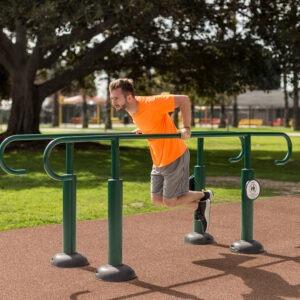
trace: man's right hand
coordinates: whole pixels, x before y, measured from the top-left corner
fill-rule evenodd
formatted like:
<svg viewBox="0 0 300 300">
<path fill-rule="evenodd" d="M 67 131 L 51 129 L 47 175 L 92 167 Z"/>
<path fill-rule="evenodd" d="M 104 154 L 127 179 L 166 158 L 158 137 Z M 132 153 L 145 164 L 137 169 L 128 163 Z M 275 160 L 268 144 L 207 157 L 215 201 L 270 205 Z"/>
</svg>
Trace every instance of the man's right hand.
<svg viewBox="0 0 300 300">
<path fill-rule="evenodd" d="M 137 134 L 142 134 L 142 132 L 140 128 L 137 128 L 131 132 L 135 132 Z"/>
</svg>

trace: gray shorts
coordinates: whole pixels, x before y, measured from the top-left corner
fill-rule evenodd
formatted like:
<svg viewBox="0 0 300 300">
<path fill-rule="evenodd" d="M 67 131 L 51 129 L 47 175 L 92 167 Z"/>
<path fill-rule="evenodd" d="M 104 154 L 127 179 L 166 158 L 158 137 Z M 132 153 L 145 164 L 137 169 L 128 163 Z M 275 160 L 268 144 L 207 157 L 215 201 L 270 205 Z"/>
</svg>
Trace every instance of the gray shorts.
<svg viewBox="0 0 300 300">
<path fill-rule="evenodd" d="M 190 154 L 188 148 L 182 156 L 173 162 L 165 166 L 161 167 L 157 167 L 153 165 L 151 173 L 151 194 L 162 194 L 164 198 L 169 199 L 185 194 L 189 191 L 189 172 Z"/>
</svg>

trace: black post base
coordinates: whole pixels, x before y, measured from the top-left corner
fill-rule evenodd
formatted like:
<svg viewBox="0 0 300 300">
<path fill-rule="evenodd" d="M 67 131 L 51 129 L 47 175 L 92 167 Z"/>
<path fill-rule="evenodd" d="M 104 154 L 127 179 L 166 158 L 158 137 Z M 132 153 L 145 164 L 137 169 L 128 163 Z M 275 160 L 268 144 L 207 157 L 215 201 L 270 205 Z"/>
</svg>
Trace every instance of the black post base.
<svg viewBox="0 0 300 300">
<path fill-rule="evenodd" d="M 264 249 L 262 244 L 257 241 L 253 240 L 249 241 L 242 240 L 238 240 L 231 244 L 230 249 L 231 251 L 236 253 L 253 254 L 259 254 L 264 252 Z"/>
<path fill-rule="evenodd" d="M 128 266 L 123 264 L 118 266 L 114 266 L 109 264 L 101 266 L 97 269 L 96 278 L 100 279 L 104 281 L 115 282 L 119 282 L 131 280 L 137 277 L 133 269 L 132 268 Z"/>
<path fill-rule="evenodd" d="M 186 234 L 184 239 L 185 243 L 193 244 L 195 245 L 199 245 L 212 244 L 214 240 L 213 236 L 207 233 L 202 233 L 193 232 Z"/>
<path fill-rule="evenodd" d="M 58 253 L 51 259 L 50 263 L 54 266 L 64 268 L 68 268 L 79 267 L 87 265 L 89 265 L 89 263 L 86 257 L 78 253 L 67 254 L 65 253 Z"/>
</svg>

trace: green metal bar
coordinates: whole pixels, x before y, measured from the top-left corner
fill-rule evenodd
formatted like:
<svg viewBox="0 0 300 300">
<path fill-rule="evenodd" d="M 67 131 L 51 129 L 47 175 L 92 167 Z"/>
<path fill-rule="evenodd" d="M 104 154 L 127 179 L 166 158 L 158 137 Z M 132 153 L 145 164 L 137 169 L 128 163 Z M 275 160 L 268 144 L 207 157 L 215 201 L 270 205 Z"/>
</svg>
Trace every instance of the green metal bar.
<svg viewBox="0 0 300 300">
<path fill-rule="evenodd" d="M 96 141 L 105 140 L 110 140 L 118 136 L 119 139 L 144 139 L 167 138 L 178 138 L 181 136 L 178 134 L 153 134 L 141 135 L 131 134 L 111 135 L 107 134 L 107 135 L 102 134 L 100 135 L 91 135 L 79 136 L 79 135 L 57 138 L 50 143 L 48 145 L 45 150 L 44 155 L 48 156 L 48 152 L 53 149 L 56 145 L 61 143 L 78 142 Z M 193 132 L 192 137 L 227 137 L 232 137 L 234 136 L 239 137 L 243 137 L 247 135 L 254 136 L 281 136 L 285 138 L 288 146 L 288 150 L 286 156 L 281 160 L 276 160 L 275 163 L 278 164 L 283 164 L 287 162 L 291 155 L 292 150 L 292 146 L 290 138 L 286 134 L 282 133 L 264 132 L 257 133 L 249 132 L 244 133 L 240 132 Z M 49 171 L 53 175 L 48 175 L 57 180 L 68 180 L 68 176 L 61 177 L 58 175 L 53 174 L 53 172 Z M 243 153 L 240 153 L 237 159 L 240 160 Z M 46 173 L 50 169 L 46 167 Z"/>
<path fill-rule="evenodd" d="M 56 144 L 57 139 L 55 139 L 48 144 L 44 151 L 43 158 L 44 169 L 49 176 L 50 177 L 55 180 L 62 181 L 66 181 L 73 180 L 73 176 L 72 172 L 70 173 L 67 172 L 66 174 L 60 175 L 54 172 L 50 166 L 49 160 L 51 152 L 57 143 Z M 66 143 L 66 145 L 69 144 L 71 143 Z"/>
<path fill-rule="evenodd" d="M 254 179 L 254 171 L 251 167 L 251 137 L 252 136 L 248 135 L 244 137 L 244 167 L 241 172 L 241 194 L 242 198 L 241 207 L 241 239 L 247 241 L 253 240 L 253 201 L 247 197 L 246 190 L 246 185 L 247 181 Z"/>
<path fill-rule="evenodd" d="M 203 189 L 205 189 L 205 168 L 203 156 L 204 150 L 204 139 L 202 138 L 198 138 L 197 141 L 197 164 L 194 168 L 195 185 L 195 189 L 196 191 L 200 191 Z"/>
<path fill-rule="evenodd" d="M 122 205 L 123 199 L 122 180 L 118 179 L 109 179 L 108 184 L 108 262 L 110 265 L 117 266 L 122 265 Z"/>
<path fill-rule="evenodd" d="M 111 139 L 111 157 L 112 161 L 111 166 L 111 174 L 113 179 L 119 179 L 119 138 L 117 137 L 115 137 Z"/>
<path fill-rule="evenodd" d="M 197 141 L 197 165 L 203 165 L 204 163 L 203 150 L 204 152 L 204 139 L 202 138 L 198 138 Z"/>
<path fill-rule="evenodd" d="M 231 162 L 232 163 L 241 161 L 244 155 L 243 139 L 243 137 L 239 137 L 241 142 L 241 150 L 238 156 L 237 157 L 233 157 L 228 159 L 230 163 Z"/>
<path fill-rule="evenodd" d="M 35 140 L 35 141 L 56 139 L 56 138 L 69 136 L 74 136 L 74 134 L 70 133 L 71 134 L 25 134 L 13 135 L 8 137 L 0 143 L 0 166 L 6 173 L 14 175 L 21 175 L 26 173 L 26 169 L 13 169 L 8 166 L 7 165 L 4 158 L 4 152 L 8 145 L 14 142 L 21 141 L 31 141 Z M 85 136 L 88 135 L 83 133 L 81 134 L 79 133 L 75 135 L 77 136 Z M 99 135 L 97 134 L 93 134 L 89 133 L 88 136 Z"/>
<path fill-rule="evenodd" d="M 251 135 L 246 135 L 244 138 L 244 166 L 247 170 L 248 169 L 251 167 Z"/>
<path fill-rule="evenodd" d="M 197 141 L 197 164 L 194 168 L 195 189 L 195 191 L 200 191 L 204 189 L 205 189 L 205 168 L 203 155 L 204 151 L 204 138 L 198 138 Z M 204 228 L 202 222 L 201 222 L 194 220 L 194 232 L 202 234 L 204 234 Z"/>
<path fill-rule="evenodd" d="M 44 166 L 45 170 L 50 177 L 56 180 L 69 180 L 72 178 L 67 175 L 69 174 L 60 175 L 56 174 L 48 165 L 48 160 L 50 153 L 55 146 L 61 143 L 80 142 L 96 141 L 105 140 L 111 140 L 117 137 L 120 139 L 144 139 L 167 138 L 179 138 L 181 134 L 154 134 L 140 135 L 129 133 L 125 133 L 123 134 L 116 134 L 112 135 L 108 134 L 94 135 L 83 135 L 67 136 L 54 139 L 53 141 L 49 143 L 44 152 Z M 292 151 L 292 146 L 290 138 L 284 133 L 262 132 L 258 133 L 248 132 L 244 133 L 240 132 L 193 132 L 191 137 L 219 137 L 223 136 L 231 137 L 235 136 L 241 138 L 247 135 L 264 136 L 281 136 L 285 138 L 288 146 L 288 150 L 286 156 L 281 160 L 276 160 L 275 163 L 278 164 L 283 164 L 287 162 L 291 155 Z M 240 160 L 244 152 L 241 152 L 237 158 L 230 159 L 232 162 Z M 1 160 L 1 154 L 0 157 Z"/>
<path fill-rule="evenodd" d="M 123 199 L 122 180 L 119 179 L 119 139 L 116 137 L 111 140 L 111 174 L 112 178 L 108 182 L 108 228 L 109 232 L 108 237 L 108 259 L 110 265 L 117 266 L 122 264 L 122 217 Z"/>
<path fill-rule="evenodd" d="M 76 175 L 73 174 L 74 170 L 73 165 L 73 160 L 74 144 L 66 144 L 66 174 L 72 174 L 72 180 L 68 181 L 63 181 L 63 249 L 64 253 L 72 254 L 76 252 Z"/>
</svg>

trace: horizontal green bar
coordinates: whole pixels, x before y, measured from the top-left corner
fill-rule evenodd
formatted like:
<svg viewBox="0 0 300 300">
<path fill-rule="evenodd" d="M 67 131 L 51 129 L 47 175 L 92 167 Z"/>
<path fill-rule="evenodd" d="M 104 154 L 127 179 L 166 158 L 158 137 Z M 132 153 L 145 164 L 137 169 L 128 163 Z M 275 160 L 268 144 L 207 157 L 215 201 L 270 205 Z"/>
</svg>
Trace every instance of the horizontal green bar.
<svg viewBox="0 0 300 300">
<path fill-rule="evenodd" d="M 14 135 L 10 136 L 3 140 L 1 144 L 0 145 L 0 167 L 6 172 L 10 174 L 17 175 L 25 174 L 27 170 L 23 169 L 20 169 L 16 170 L 9 167 L 6 163 L 4 159 L 4 153 L 7 146 L 11 143 L 18 141 L 31 141 L 36 140 L 34 141 L 43 140 L 52 140 L 60 137 L 73 136 L 74 136 L 74 133 L 71 133 L 67 134 L 24 134 Z M 79 133 L 75 135 L 78 136 L 84 136 L 88 135 L 86 133 L 82 133 L 82 134 Z M 94 134 L 93 134 L 88 133 L 89 136 L 93 136 Z M 99 136 L 99 133 L 95 134 L 96 135 Z"/>
<path fill-rule="evenodd" d="M 93 141 L 107 140 L 120 139 L 147 139 L 176 138 L 180 138 L 181 134 L 180 133 L 172 134 L 144 134 L 126 133 L 121 134 L 109 134 L 89 135 L 79 136 L 79 135 L 60 137 L 55 139 L 49 143 L 45 149 L 43 157 L 44 167 L 47 174 L 53 179 L 63 181 L 67 180 L 71 180 L 71 174 L 67 174 L 61 175 L 57 174 L 50 169 L 48 162 L 52 149 L 57 145 L 61 143 L 71 143 Z M 213 132 L 192 132 L 192 137 L 234 137 L 232 136 L 241 137 L 248 137 L 252 135 L 259 136 L 280 136 L 285 138 L 288 146 L 288 150 L 286 156 L 281 160 L 276 160 L 275 163 L 278 164 L 282 164 L 286 162 L 291 155 L 292 145 L 291 141 L 288 135 L 284 133 L 264 132 L 258 132 L 260 133 L 252 132 Z M 232 161 L 236 161 L 241 158 L 241 153 L 235 160 L 233 159 Z"/>
<path fill-rule="evenodd" d="M 176 138 L 180 138 L 180 133 L 172 134 L 137 134 L 130 132 L 125 132 L 121 133 L 116 133 L 79 133 L 75 134 L 71 133 L 67 134 L 26 134 L 14 135 L 7 138 L 0 144 L 0 167 L 9 174 L 18 175 L 26 173 L 26 169 L 21 169 L 15 170 L 7 166 L 4 159 L 4 152 L 7 145 L 13 142 L 18 141 L 43 140 L 52 140 L 45 149 L 44 156 L 44 164 L 47 174 L 49 169 L 47 161 L 50 152 L 55 146 L 61 143 L 69 143 L 82 142 L 106 140 L 111 140 L 116 138 L 121 139 L 147 139 Z M 237 137 L 241 138 L 247 136 L 277 136 L 284 137 L 287 143 L 288 149 L 286 156 L 281 160 L 275 160 L 276 164 L 285 164 L 291 155 L 292 149 L 292 144 L 288 134 L 277 132 L 214 132 L 210 131 L 208 132 L 192 132 L 191 137 Z M 240 160 L 243 154 L 243 150 L 237 158 L 230 159 L 231 162 Z M 69 180 L 67 174 L 63 180 Z M 61 176 L 58 175 L 56 179 L 61 180 Z"/>
</svg>

